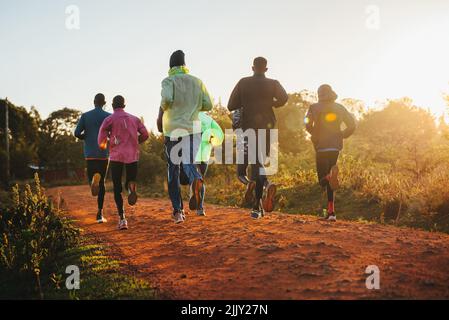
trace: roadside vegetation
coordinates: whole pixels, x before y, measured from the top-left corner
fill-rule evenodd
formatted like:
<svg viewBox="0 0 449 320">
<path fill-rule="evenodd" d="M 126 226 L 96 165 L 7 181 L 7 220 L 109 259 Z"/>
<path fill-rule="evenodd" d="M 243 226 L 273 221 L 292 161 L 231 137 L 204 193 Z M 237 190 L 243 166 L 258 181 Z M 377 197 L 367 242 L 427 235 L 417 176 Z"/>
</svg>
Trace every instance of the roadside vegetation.
<svg viewBox="0 0 449 320">
<path fill-rule="evenodd" d="M 0 299 L 155 299 L 158 292 L 147 283 L 136 278 L 126 270 L 125 266 L 114 259 L 107 252 L 108 248 L 96 244 L 88 237 L 83 235 L 83 231 L 75 226 L 62 209 L 62 199 L 48 199 L 36 174 L 34 186 L 27 184 L 21 189 L 17 184 L 10 193 L 2 193 L 1 197 L 8 200 L 2 203 L 0 210 Z M 66 286 L 66 279 L 70 275 L 66 273 L 66 266 L 76 265 L 80 271 L 80 290 L 68 290 Z"/>
</svg>

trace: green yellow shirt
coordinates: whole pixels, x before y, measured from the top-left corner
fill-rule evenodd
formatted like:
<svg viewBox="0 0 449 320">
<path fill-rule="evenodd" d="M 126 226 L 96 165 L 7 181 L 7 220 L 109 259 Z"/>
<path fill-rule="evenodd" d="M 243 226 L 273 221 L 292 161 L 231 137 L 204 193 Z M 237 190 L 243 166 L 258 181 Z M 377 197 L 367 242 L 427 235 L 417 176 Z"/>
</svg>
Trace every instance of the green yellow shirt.
<svg viewBox="0 0 449 320">
<path fill-rule="evenodd" d="M 213 102 L 205 86 L 201 80 L 189 74 L 189 70 L 184 66 L 180 67 L 175 67 L 169 70 L 169 76 L 162 81 L 161 103 L 161 107 L 164 111 L 163 120 L 163 134 L 168 137 L 181 137 L 194 133 L 194 122 L 199 120 L 199 112 L 204 111 L 210 111 L 213 106 Z"/>
</svg>

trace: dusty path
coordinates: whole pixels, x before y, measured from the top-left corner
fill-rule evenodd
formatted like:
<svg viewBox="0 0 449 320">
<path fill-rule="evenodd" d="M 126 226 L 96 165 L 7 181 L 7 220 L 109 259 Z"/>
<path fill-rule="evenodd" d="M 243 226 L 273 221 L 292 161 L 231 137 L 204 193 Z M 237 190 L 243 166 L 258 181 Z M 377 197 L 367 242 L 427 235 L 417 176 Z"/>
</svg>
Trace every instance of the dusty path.
<svg viewBox="0 0 449 320">
<path fill-rule="evenodd" d="M 163 199 L 140 199 L 136 207 L 128 209 L 129 231 L 116 231 L 116 217 L 111 193 L 106 195 L 107 224 L 99 225 L 95 223 L 96 203 L 89 195 L 88 187 L 57 187 L 48 192 L 54 194 L 59 190 L 67 205 L 70 213 L 88 233 L 95 233 L 99 239 L 115 248 L 119 256 L 142 278 L 146 279 L 174 298 L 185 299 L 352 299 L 375 298 L 449 298 L 449 235 L 371 224 L 365 224 L 340 221 L 333 223 L 318 221 L 316 217 L 274 213 L 259 221 L 251 220 L 246 210 L 208 205 L 206 218 L 200 218 L 190 213 L 185 224 L 175 225 L 170 218 L 170 201 Z M 380 290 L 367 290 L 365 286 L 365 268 L 369 265 L 377 265 L 380 270 Z"/>
</svg>

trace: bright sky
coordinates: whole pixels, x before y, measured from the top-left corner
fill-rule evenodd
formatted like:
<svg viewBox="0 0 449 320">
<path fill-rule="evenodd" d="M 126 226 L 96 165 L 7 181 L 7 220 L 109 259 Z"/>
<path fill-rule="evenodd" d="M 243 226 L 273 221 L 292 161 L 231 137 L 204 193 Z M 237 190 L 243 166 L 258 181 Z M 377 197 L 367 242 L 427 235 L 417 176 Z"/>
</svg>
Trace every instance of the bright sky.
<svg viewBox="0 0 449 320">
<path fill-rule="evenodd" d="M 278 79 L 290 93 L 304 89 L 315 90 L 322 83 L 331 83 L 341 98 L 349 97 L 364 100 L 370 107 L 382 99 L 409 96 L 418 104 L 438 114 L 444 110 L 443 92 L 449 92 L 449 0 L 238 0 L 166 0 L 162 1 L 80 0 L 0 0 L 0 97 L 8 97 L 13 103 L 29 107 L 34 104 L 44 116 L 61 107 L 73 107 L 85 111 L 91 108 L 93 97 L 98 92 L 105 93 L 109 103 L 114 95 L 121 94 L 126 97 L 128 111 L 144 117 L 149 127 L 153 127 L 159 104 L 160 82 L 167 75 L 169 54 L 176 49 L 184 50 L 191 73 L 201 78 L 217 101 L 220 97 L 225 105 L 233 87 L 239 78 L 251 74 L 251 63 L 254 56 L 263 55 L 269 59 L 269 76 Z M 70 4 L 79 7 L 79 30 L 66 29 L 66 9 Z"/>
</svg>

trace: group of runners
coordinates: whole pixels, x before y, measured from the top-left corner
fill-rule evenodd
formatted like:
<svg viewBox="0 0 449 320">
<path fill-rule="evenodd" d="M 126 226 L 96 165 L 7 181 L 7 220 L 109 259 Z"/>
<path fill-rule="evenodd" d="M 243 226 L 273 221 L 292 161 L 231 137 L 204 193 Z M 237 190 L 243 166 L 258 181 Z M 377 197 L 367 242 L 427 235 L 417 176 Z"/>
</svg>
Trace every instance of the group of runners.
<svg viewBox="0 0 449 320">
<path fill-rule="evenodd" d="M 189 208 L 199 216 L 206 216 L 204 202 L 206 189 L 205 178 L 210 160 L 212 149 L 221 145 L 225 137 L 222 129 L 207 112 L 213 110 L 213 101 L 203 82 L 189 73 L 183 51 L 179 50 L 170 55 L 168 76 L 162 82 L 161 102 L 157 122 L 158 130 L 163 134 L 167 164 L 168 193 L 173 207 L 172 217 L 175 223 L 183 223 L 186 219 L 180 185 L 188 185 L 190 189 Z M 96 219 L 98 223 L 106 222 L 104 215 L 105 179 L 109 167 L 111 172 L 115 202 L 119 218 L 118 229 L 128 229 L 122 193 L 122 177 L 125 172 L 125 187 L 130 207 L 137 203 L 137 172 L 139 157 L 139 145 L 147 140 L 149 136 L 142 119 L 125 112 L 125 98 L 119 95 L 114 97 L 112 102 L 113 114 L 102 110 L 106 104 L 105 96 L 100 93 L 94 97 L 94 109 L 81 115 L 75 131 L 75 136 L 84 141 L 84 154 L 86 161 L 88 179 L 92 195 L 97 197 L 98 210 Z M 244 202 L 252 207 L 250 215 L 256 220 L 275 209 L 277 186 L 269 180 L 265 169 L 272 149 L 270 135 L 276 127 L 274 108 L 284 107 L 288 100 L 288 95 L 279 81 L 267 78 L 267 59 L 258 56 L 253 62 L 253 75 L 239 80 L 229 99 L 228 109 L 233 114 L 233 127 L 237 133 L 238 145 L 242 146 L 243 162 L 237 164 L 237 177 L 246 187 Z M 354 132 L 356 125 L 354 118 L 341 104 L 336 103 L 337 95 L 329 85 L 322 85 L 318 90 L 318 103 L 311 105 L 305 119 L 305 125 L 315 149 L 318 180 L 321 186 L 326 189 L 328 203 L 325 220 L 336 221 L 334 192 L 339 186 L 337 161 L 343 146 L 343 140 Z M 248 131 L 253 131 L 255 139 L 249 139 Z"/>
</svg>

